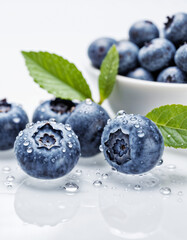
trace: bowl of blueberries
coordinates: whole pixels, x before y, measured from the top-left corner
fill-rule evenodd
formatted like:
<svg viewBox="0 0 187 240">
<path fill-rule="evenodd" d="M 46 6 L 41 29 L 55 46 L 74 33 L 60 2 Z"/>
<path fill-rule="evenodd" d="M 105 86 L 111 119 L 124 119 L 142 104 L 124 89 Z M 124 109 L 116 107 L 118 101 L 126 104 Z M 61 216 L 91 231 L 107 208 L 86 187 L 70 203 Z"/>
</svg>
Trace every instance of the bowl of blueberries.
<svg viewBox="0 0 187 240">
<path fill-rule="evenodd" d="M 182 104 L 186 105 L 187 101 L 187 17 L 187 13 L 176 13 L 171 17 L 167 17 L 167 20 L 161 32 L 153 22 L 146 20 L 136 22 L 130 27 L 128 40 L 124 40 L 116 41 L 115 39 L 105 37 L 97 39 L 91 43 L 88 49 L 88 55 L 91 62 L 91 66 L 89 66 L 89 72 L 93 77 L 98 76 L 100 72 L 99 70 L 103 60 L 112 45 L 115 45 L 119 55 L 119 64 L 118 73 L 113 91 L 108 100 L 111 108 L 115 112 L 121 109 L 125 109 L 129 113 L 139 113 L 144 115 L 154 108 L 162 105 L 171 104 Z"/>
</svg>

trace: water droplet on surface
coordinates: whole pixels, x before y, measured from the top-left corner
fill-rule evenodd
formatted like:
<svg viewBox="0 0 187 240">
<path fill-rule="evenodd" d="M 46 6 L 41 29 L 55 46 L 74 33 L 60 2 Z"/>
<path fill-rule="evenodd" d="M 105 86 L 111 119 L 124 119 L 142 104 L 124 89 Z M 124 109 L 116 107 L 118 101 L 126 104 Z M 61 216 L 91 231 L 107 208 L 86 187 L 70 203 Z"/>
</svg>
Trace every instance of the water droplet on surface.
<svg viewBox="0 0 187 240">
<path fill-rule="evenodd" d="M 64 149 L 63 147 L 62 152 L 65 153 L 66 151 L 65 147 Z"/>
<path fill-rule="evenodd" d="M 132 121 L 136 121 L 138 119 L 135 117 L 131 117 L 130 120 Z"/>
<path fill-rule="evenodd" d="M 139 185 L 137 183 L 134 187 L 134 190 L 139 191 L 143 188 Z"/>
<path fill-rule="evenodd" d="M 76 175 L 80 176 L 81 174 L 82 176 L 82 170 L 78 169 L 75 171 Z"/>
<path fill-rule="evenodd" d="M 113 167 L 111 169 L 113 172 L 117 172 L 117 169 Z"/>
<path fill-rule="evenodd" d="M 14 118 L 13 119 L 14 124 L 15 123 L 18 123 L 22 120 L 20 118 L 16 117 Z"/>
<path fill-rule="evenodd" d="M 70 182 L 66 183 L 64 186 L 64 190 L 69 193 L 74 193 L 78 191 L 79 187 L 76 183 Z"/>
<path fill-rule="evenodd" d="M 107 173 L 103 173 L 102 176 L 103 179 L 107 179 L 108 178 L 108 174 Z"/>
<path fill-rule="evenodd" d="M 40 110 L 41 112 L 45 112 L 45 108 L 41 108 Z"/>
<path fill-rule="evenodd" d="M 100 152 L 103 152 L 103 148 L 101 144 L 99 147 Z"/>
<path fill-rule="evenodd" d="M 73 147 L 73 144 L 70 142 L 68 142 L 68 147 L 71 148 Z"/>
<path fill-rule="evenodd" d="M 117 116 L 125 115 L 127 113 L 123 110 L 119 110 L 117 113 Z"/>
<path fill-rule="evenodd" d="M 168 134 L 167 138 L 170 138 L 171 136 L 172 135 Z"/>
<path fill-rule="evenodd" d="M 11 168 L 7 166 L 6 166 L 2 168 L 2 171 L 5 173 L 9 173 L 11 170 Z"/>
<path fill-rule="evenodd" d="M 73 136 L 70 134 L 68 134 L 68 137 L 71 138 Z"/>
<path fill-rule="evenodd" d="M 170 164 L 166 166 L 169 170 L 175 170 L 176 169 L 176 165 L 172 164 Z"/>
<path fill-rule="evenodd" d="M 12 182 L 6 181 L 4 183 L 5 186 L 6 184 L 7 188 L 12 188 Z"/>
<path fill-rule="evenodd" d="M 145 135 L 145 134 L 142 130 L 138 130 L 140 131 L 137 131 L 137 134 L 139 138 L 143 138 Z"/>
<path fill-rule="evenodd" d="M 23 144 L 24 146 L 28 146 L 30 144 L 29 141 L 25 141 Z"/>
<path fill-rule="evenodd" d="M 178 193 L 179 196 L 182 196 L 183 194 L 182 190 L 181 192 L 180 190 Z"/>
<path fill-rule="evenodd" d="M 123 123 L 124 125 L 128 123 L 128 120 L 125 119 L 124 121 L 123 119 Z"/>
<path fill-rule="evenodd" d="M 69 124 L 65 124 L 65 128 L 67 131 L 71 131 L 71 126 Z"/>
<path fill-rule="evenodd" d="M 34 123 L 28 123 L 26 126 L 26 128 L 32 128 L 34 125 Z"/>
<path fill-rule="evenodd" d="M 54 118 L 50 118 L 49 121 L 52 122 L 56 122 L 56 119 Z"/>
<path fill-rule="evenodd" d="M 23 131 L 20 131 L 18 135 L 20 137 L 23 135 Z"/>
<path fill-rule="evenodd" d="M 111 121 L 111 119 L 108 119 L 107 122 L 108 125 Z"/>
<path fill-rule="evenodd" d="M 157 166 L 161 166 L 163 163 L 163 159 L 160 159 L 158 162 Z"/>
<path fill-rule="evenodd" d="M 171 189 L 168 187 L 163 187 L 160 189 L 160 193 L 164 195 L 170 195 L 171 193 Z"/>
<path fill-rule="evenodd" d="M 94 187 L 98 187 L 102 186 L 102 182 L 98 180 L 95 180 L 93 183 Z"/>
<path fill-rule="evenodd" d="M 15 177 L 13 176 L 7 176 L 6 179 L 8 182 L 13 182 L 15 179 Z"/>
<path fill-rule="evenodd" d="M 33 151 L 34 150 L 30 147 L 28 148 L 27 149 L 27 153 L 32 153 Z"/>
<path fill-rule="evenodd" d="M 133 125 L 136 127 L 134 128 L 139 128 L 141 126 L 138 124 Z"/>
<path fill-rule="evenodd" d="M 55 163 L 56 159 L 54 158 L 52 158 L 51 161 L 53 163 Z"/>
<path fill-rule="evenodd" d="M 86 104 L 91 105 L 92 104 L 92 100 L 88 98 L 88 99 L 85 100 Z"/>
</svg>

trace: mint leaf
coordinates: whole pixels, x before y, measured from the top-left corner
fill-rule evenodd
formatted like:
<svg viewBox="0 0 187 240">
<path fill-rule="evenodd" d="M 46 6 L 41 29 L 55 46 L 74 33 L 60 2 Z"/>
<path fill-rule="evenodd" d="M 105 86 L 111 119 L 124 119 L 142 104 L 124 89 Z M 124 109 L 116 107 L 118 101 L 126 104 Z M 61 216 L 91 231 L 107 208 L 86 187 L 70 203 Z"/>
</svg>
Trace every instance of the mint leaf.
<svg viewBox="0 0 187 240">
<path fill-rule="evenodd" d="M 155 122 L 162 134 L 164 139 L 165 145 L 170 147 L 177 148 L 187 148 L 187 106 L 181 105 L 165 105 L 154 109 L 146 115 L 146 117 Z"/>
<path fill-rule="evenodd" d="M 75 65 L 62 57 L 55 54 L 51 54 L 47 52 L 29 52 L 21 51 L 25 59 L 27 67 L 30 73 L 31 77 L 33 77 L 35 82 L 39 84 L 41 88 L 43 88 L 55 96 L 60 98 L 74 100 L 72 99 L 83 100 L 88 98 L 92 99 L 91 92 L 89 87 L 81 72 L 77 69 Z"/>
<path fill-rule="evenodd" d="M 116 49 L 115 45 L 113 45 L 108 52 L 102 63 L 100 71 L 101 71 L 99 77 L 99 84 L 100 100 L 99 104 L 100 104 L 107 98 L 108 98 L 112 91 L 113 87 L 115 83 L 116 77 L 118 71 L 119 59 L 119 55 Z"/>
</svg>

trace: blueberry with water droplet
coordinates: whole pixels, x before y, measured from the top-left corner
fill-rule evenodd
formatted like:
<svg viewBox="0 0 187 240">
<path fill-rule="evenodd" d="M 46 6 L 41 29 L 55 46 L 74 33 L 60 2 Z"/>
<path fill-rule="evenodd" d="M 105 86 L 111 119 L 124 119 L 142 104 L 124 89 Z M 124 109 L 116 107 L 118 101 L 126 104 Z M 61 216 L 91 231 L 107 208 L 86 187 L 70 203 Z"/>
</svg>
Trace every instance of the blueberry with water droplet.
<svg viewBox="0 0 187 240">
<path fill-rule="evenodd" d="M 15 140 L 21 130 L 23 130 L 28 122 L 28 118 L 26 112 L 18 105 L 13 103 L 9 103 L 6 99 L 2 99 L 1 101 L 0 99 L 0 150 L 7 150 L 13 148 Z"/>
<path fill-rule="evenodd" d="M 80 155 L 80 145 L 78 140 L 75 134 L 72 134 L 71 140 L 72 140 L 73 144 L 69 141 L 69 137 L 70 131 L 66 129 L 65 125 L 54 122 L 47 121 L 44 121 L 33 124 L 32 128 L 27 128 L 22 131 L 22 136 L 17 138 L 15 142 L 15 154 L 17 158 L 19 164 L 24 171 L 29 175 L 36 178 L 45 179 L 53 179 L 61 177 L 65 175 L 70 172 L 77 163 Z M 71 130 L 72 133 L 74 132 Z"/>
<path fill-rule="evenodd" d="M 84 157 L 90 157 L 95 155 L 99 153 L 100 152 L 99 147 L 101 143 L 101 137 L 104 127 L 107 123 L 109 116 L 105 110 L 99 105 L 93 102 L 88 104 L 86 100 L 77 105 L 75 109 L 68 118 L 66 122 L 67 125 L 68 123 L 77 135 L 80 142 L 81 148 L 81 156 Z M 81 115 L 80 113 L 81 110 Z"/>
<path fill-rule="evenodd" d="M 140 115 L 130 115 L 126 114 L 119 118 L 116 118 L 110 121 L 105 127 L 102 136 L 101 140 L 104 154 L 105 158 L 109 164 L 120 172 L 130 174 L 140 174 L 146 172 L 150 170 L 157 165 L 163 154 L 164 146 L 164 142 L 161 133 L 157 127 L 152 121 L 145 117 Z M 139 126 L 137 130 L 136 122 L 138 122 Z M 125 120 L 128 124 L 122 124 Z M 135 121 L 130 120 L 133 118 Z"/>
</svg>

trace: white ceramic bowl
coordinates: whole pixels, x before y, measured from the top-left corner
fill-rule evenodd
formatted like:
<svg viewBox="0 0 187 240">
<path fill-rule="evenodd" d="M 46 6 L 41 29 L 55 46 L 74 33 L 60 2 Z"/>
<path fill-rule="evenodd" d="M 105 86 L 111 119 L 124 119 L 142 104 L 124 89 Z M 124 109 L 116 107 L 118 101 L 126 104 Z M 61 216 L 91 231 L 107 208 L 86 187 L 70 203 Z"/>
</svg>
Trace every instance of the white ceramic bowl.
<svg viewBox="0 0 187 240">
<path fill-rule="evenodd" d="M 108 100 L 109 104 L 111 108 L 115 113 L 122 109 L 129 113 L 139 114 L 146 115 L 150 111 L 155 108 L 163 105 L 172 104 L 180 104 L 187 105 L 187 84 L 163 83 L 140 80 L 118 75 L 117 74 L 116 83 L 112 92 Z M 98 78 L 100 71 L 92 66 L 90 64 L 87 68 L 90 76 L 96 81 Z"/>
</svg>

